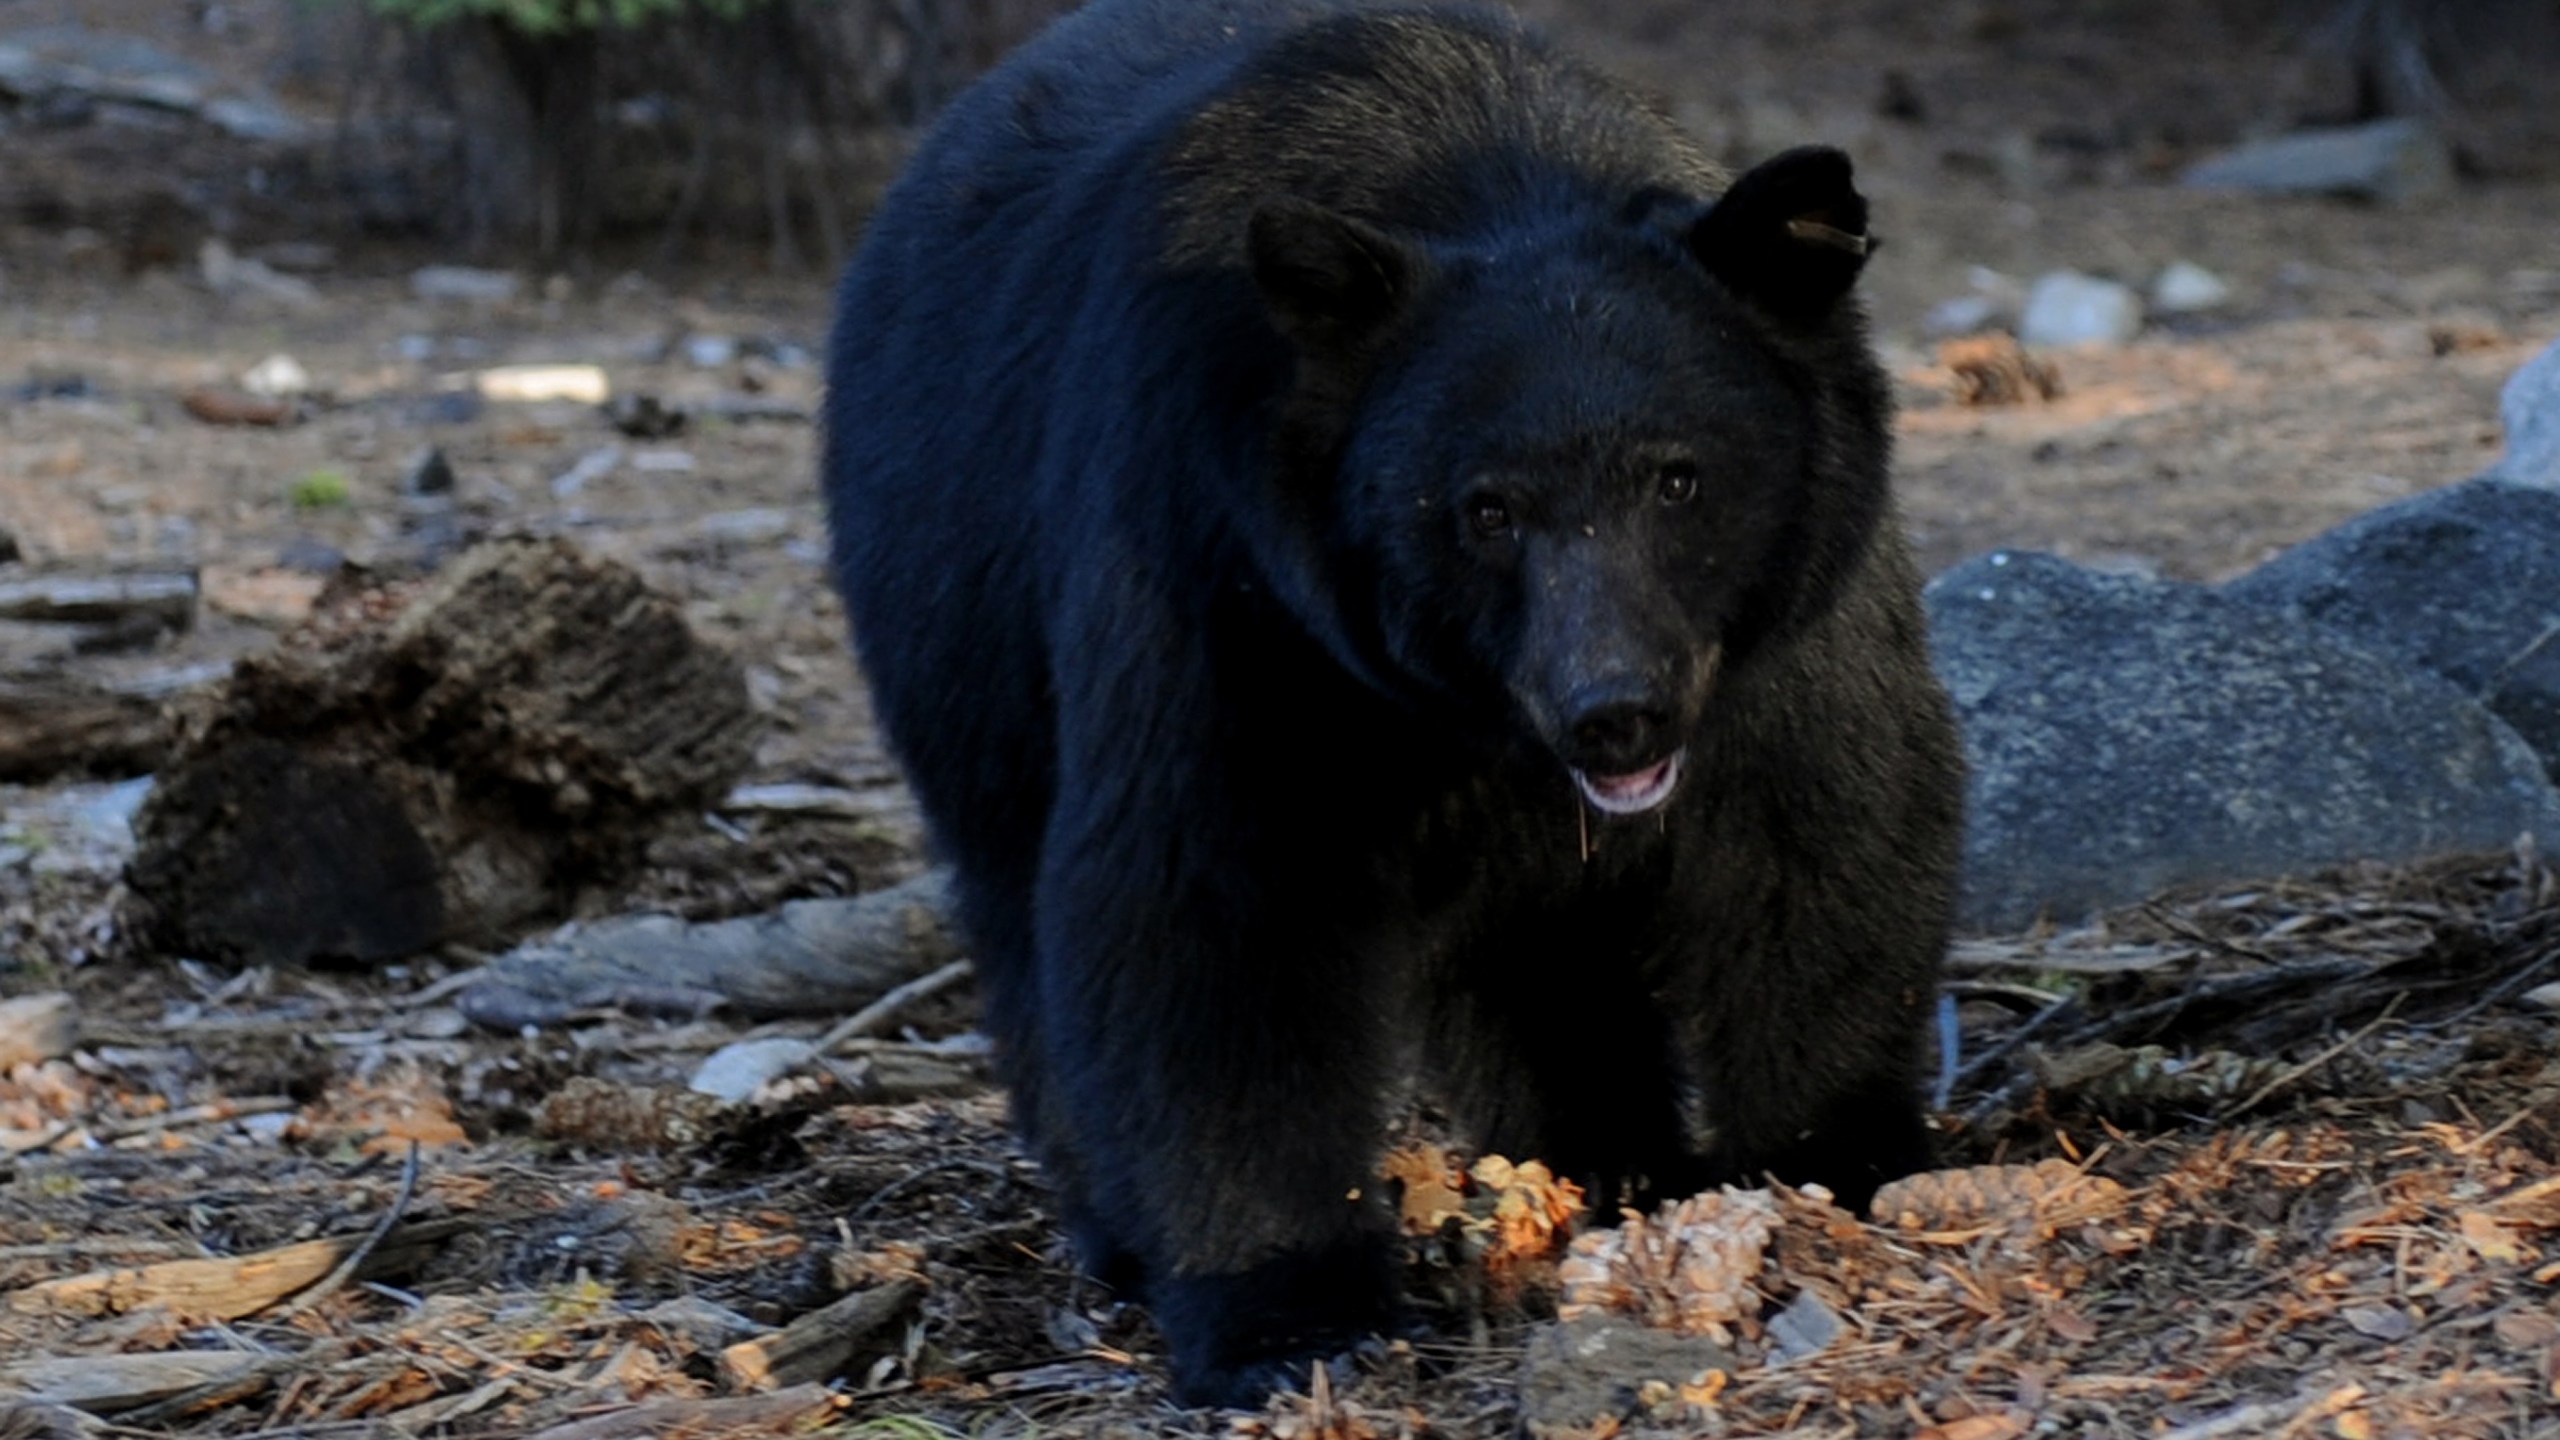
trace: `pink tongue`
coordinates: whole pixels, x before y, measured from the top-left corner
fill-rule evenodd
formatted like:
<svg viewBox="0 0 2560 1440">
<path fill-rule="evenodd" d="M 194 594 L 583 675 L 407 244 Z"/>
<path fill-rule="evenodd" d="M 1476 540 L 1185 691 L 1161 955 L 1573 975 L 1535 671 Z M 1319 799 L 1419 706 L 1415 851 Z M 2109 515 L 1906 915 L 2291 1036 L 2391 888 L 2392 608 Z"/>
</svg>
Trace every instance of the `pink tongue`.
<svg viewBox="0 0 2560 1440">
<path fill-rule="evenodd" d="M 1666 760 L 1642 771 L 1620 776 L 1590 776 L 1590 782 L 1594 788 L 1612 797 L 1635 797 L 1659 783 L 1671 762 Z"/>
<path fill-rule="evenodd" d="M 1642 771 L 1622 775 L 1602 776 L 1576 771 L 1575 776 L 1587 800 L 1598 809 L 1613 815 L 1631 815 L 1650 810 L 1667 798 L 1677 778 L 1680 757 L 1676 754 Z"/>
</svg>

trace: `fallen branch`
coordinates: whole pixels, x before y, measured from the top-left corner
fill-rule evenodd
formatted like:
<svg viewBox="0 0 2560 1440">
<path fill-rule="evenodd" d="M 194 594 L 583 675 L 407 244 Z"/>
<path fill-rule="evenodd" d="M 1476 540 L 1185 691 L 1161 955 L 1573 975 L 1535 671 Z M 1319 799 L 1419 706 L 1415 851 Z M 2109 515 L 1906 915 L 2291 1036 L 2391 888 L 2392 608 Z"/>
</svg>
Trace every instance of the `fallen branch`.
<svg viewBox="0 0 2560 1440">
<path fill-rule="evenodd" d="M 842 1013 L 879 1001 L 900 986 L 954 962 L 960 950 L 948 923 L 948 874 L 936 869 L 894 887 L 847 899 L 794 901 L 766 914 L 699 924 L 656 915 L 618 918 L 583 926 L 553 939 L 527 944 L 491 960 L 454 1002 L 474 1022 L 502 1031 L 560 1023 L 581 1013 L 614 1009 L 690 1016 L 721 1008 L 755 1018 Z"/>
<path fill-rule="evenodd" d="M 722 1352 L 724 1366 L 734 1384 L 753 1389 L 826 1381 L 846 1373 L 848 1365 L 878 1335 L 898 1322 L 922 1297 L 924 1286 L 913 1280 L 897 1280 L 849 1295 L 766 1336 L 732 1345 Z"/>
<path fill-rule="evenodd" d="M 355 1237 L 334 1237 L 291 1244 L 236 1257 L 183 1260 L 89 1272 L 25 1287 L 6 1296 L 7 1308 L 23 1313 L 48 1313 L 100 1317 L 156 1306 L 186 1318 L 231 1320 L 255 1314 L 325 1278 L 338 1263 L 365 1243 Z M 410 1270 L 452 1235 L 468 1227 L 460 1220 L 437 1220 L 397 1229 L 375 1246 L 359 1264 L 357 1278 L 377 1278 Z"/>
<path fill-rule="evenodd" d="M 414 1196 L 420 1169 L 420 1147 L 413 1137 L 408 1146 L 400 1188 L 373 1228 L 324 1278 L 295 1297 L 294 1302 L 274 1318 L 285 1323 L 306 1312 L 346 1284 L 374 1254 L 408 1208 Z"/>
<path fill-rule="evenodd" d="M 0 581 L 0 619 L 82 624 L 120 624 L 142 619 L 165 629 L 183 631 L 193 623 L 199 594 L 198 578 L 192 570 L 164 572 L 62 572 Z"/>
<path fill-rule="evenodd" d="M 869 1036 L 882 1029 L 910 1007 L 970 977 L 973 971 L 969 960 L 954 960 L 926 975 L 899 985 L 829 1030 L 814 1044 L 816 1054 L 828 1054 L 853 1039 Z"/>
<path fill-rule="evenodd" d="M 252 1351 L 190 1351 L 38 1357 L 0 1365 L 0 1388 L 17 1392 L 20 1399 L 68 1406 L 97 1415 L 129 1410 L 213 1383 L 229 1382 L 258 1369 L 273 1358 Z"/>
<path fill-rule="evenodd" d="M 99 685 L 67 677 L 0 679 L 0 781 L 35 782 L 74 772 L 119 777 L 156 770 L 170 748 L 172 729 L 161 695 Z"/>
<path fill-rule="evenodd" d="M 831 1413 L 845 1403 L 821 1384 L 802 1384 L 767 1394 L 700 1400 L 659 1400 L 535 1431 L 527 1440 L 625 1440 L 669 1434 L 734 1436 L 758 1431 L 798 1434 L 811 1427 L 804 1423 L 822 1413 Z"/>
</svg>

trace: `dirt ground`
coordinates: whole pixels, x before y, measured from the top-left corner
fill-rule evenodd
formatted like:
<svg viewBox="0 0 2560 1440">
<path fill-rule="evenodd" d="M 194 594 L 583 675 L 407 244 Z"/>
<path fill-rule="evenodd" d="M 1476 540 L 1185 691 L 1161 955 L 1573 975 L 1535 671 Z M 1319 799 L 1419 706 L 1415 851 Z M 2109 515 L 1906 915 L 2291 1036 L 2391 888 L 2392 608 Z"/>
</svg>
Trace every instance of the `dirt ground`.
<svg viewBox="0 0 2560 1440">
<path fill-rule="evenodd" d="M 1967 941 L 1952 970 L 1950 1016 L 1968 1063 L 1940 1096 L 1951 1164 L 2072 1160 L 2076 1179 L 1985 1179 L 1990 1202 L 1930 1192 L 1900 1222 L 1868 1227 L 1790 1197 L 1723 1364 L 1671 1365 L 1622 1422 L 1524 1406 L 1517 1376 L 1557 1280 L 1536 1256 L 1516 1296 L 1468 1278 L 1486 1228 L 1458 1217 L 1414 1245 L 1427 1329 L 1320 1396 L 1247 1418 L 1173 1412 L 1144 1318 L 1074 1278 L 982 1077 L 910 1094 L 850 1061 L 720 1114 L 668 1121 L 691 1066 L 737 1037 L 823 1029 L 608 1014 L 521 1036 L 472 1031 L 444 999 L 481 956 L 453 951 L 378 972 L 245 970 L 138 952 L 119 935 L 115 828 L 75 823 L 114 791 L 73 779 L 0 789 L 0 997 L 69 991 L 83 1016 L 74 1054 L 0 1074 L 0 1434 L 94 1433 L 10 1406 L 115 1357 L 219 1352 L 246 1362 L 189 1390 L 155 1371 L 121 1433 L 595 1436 L 832 1424 L 870 1436 L 1240 1434 L 1574 1435 L 2560 1435 L 2560 1026 L 2519 996 L 2560 976 L 2560 885 L 2537 852 L 2176 897 L 2064 931 Z M 1527 8 L 1649 86 L 1736 158 L 1812 138 L 1850 146 L 1888 242 L 1871 273 L 1877 332 L 1900 382 L 1903 515 L 1929 568 L 2004 546 L 2189 579 L 2220 580 L 2341 519 L 2494 463 L 2499 385 L 2560 331 L 2560 116 L 2533 87 L 2560 55 L 2560 25 L 2498 30 L 2496 3 L 2449 23 L 2437 58 L 2465 174 L 2452 200 L 2412 209 L 2182 191 L 2176 166 L 2244 133 L 2349 114 L 2354 91 L 2318 5 L 1539 0 Z M 854 791 L 859 816 L 730 814 L 662 842 L 647 873 L 586 908 L 727 915 L 901 880 L 920 865 L 916 823 L 871 727 L 826 585 L 811 473 L 826 281 L 709 259 L 645 269 L 608 255 L 484 304 L 414 298 L 415 266 L 474 258 L 351 237 L 272 205 L 241 205 L 228 243 L 308 281 L 308 300 L 214 291 L 196 261 L 204 212 L 149 197 L 197 193 L 253 160 L 157 126 L 0 133 L 0 518 L 30 565 L 193 565 L 205 585 L 200 623 L 145 647 L 74 652 L 59 627 L 0 622 L 0 670 L 127 679 L 223 663 L 275 643 L 341 557 L 397 573 L 430 565 L 459 535 L 550 532 L 637 567 L 742 659 L 773 727 L 748 781 Z M 2233 302 L 2117 346 L 2055 352 L 2061 394 L 2012 407 L 1962 405 L 1921 320 L 1987 269 L 2016 282 L 2069 266 L 2138 283 L 2183 258 L 2231 281 Z M 364 1234 L 389 1217 L 364 1266 L 306 1303 L 212 1304 L 237 1273 L 151 1304 L 83 1276 Z M 917 1287 L 808 1389 L 759 1403 L 730 1345 L 837 1299 Z M 584 404 L 480 404 L 470 372 L 535 361 L 601 365 L 616 390 L 694 406 L 683 434 L 640 440 Z M 83 12 L 235 71 L 271 56 L 282 10 L 122 0 Z M 318 389 L 290 426 L 207 425 L 182 398 L 290 354 Z M 903 1043 L 976 1073 L 962 1004 L 905 1014 Z M 1828 1348 L 1787 1359 L 1766 1318 L 1811 1295 L 1842 1327 Z M 403 475 L 431 445 L 457 477 L 450 512 L 403 493 Z M 0 0 L 0 29 L 62 19 L 61 4 Z"/>
</svg>

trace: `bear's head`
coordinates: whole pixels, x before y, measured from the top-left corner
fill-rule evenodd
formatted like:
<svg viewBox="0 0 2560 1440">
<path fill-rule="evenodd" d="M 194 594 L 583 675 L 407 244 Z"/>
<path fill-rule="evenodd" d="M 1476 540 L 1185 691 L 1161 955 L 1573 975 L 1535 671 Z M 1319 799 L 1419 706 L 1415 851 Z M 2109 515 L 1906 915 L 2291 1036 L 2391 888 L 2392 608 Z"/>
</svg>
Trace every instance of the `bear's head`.
<svg viewBox="0 0 2560 1440">
<path fill-rule="evenodd" d="M 1885 506 L 1889 398 L 1849 293 L 1869 249 L 1865 207 L 1839 151 L 1807 148 L 1764 162 L 1708 203 L 1650 190 L 1607 212 L 1551 206 L 1461 240 L 1404 236 L 1298 199 L 1267 201 L 1252 216 L 1251 271 L 1274 324 L 1299 357 L 1282 447 L 1284 483 L 1317 486 L 1329 586 L 1360 601 L 1340 622 L 1359 628 L 1395 684 L 1533 736 L 1565 763 L 1594 807 L 1616 815 L 1648 811 L 1673 793 L 1687 741 L 1708 718 L 1718 682 L 1824 612 L 1867 553 Z"/>
</svg>

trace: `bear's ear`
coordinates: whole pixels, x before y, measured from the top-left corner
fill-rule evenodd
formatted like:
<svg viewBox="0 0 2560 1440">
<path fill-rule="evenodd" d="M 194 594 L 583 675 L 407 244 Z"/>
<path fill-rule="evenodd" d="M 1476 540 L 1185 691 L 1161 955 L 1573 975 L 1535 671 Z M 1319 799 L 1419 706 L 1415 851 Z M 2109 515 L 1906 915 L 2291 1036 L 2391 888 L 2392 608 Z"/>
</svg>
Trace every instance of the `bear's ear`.
<svg viewBox="0 0 2560 1440">
<path fill-rule="evenodd" d="M 1852 287 L 1876 243 L 1867 230 L 1868 204 L 1853 186 L 1851 161 L 1841 150 L 1828 147 L 1802 147 L 1781 153 L 1746 172 L 1690 226 L 1686 243 L 1702 265 L 1734 292 L 1780 318 L 1811 321 L 1828 312 Z"/>
<path fill-rule="evenodd" d="M 1252 273 L 1278 329 L 1292 341 L 1309 348 L 1341 348 L 1381 328 L 1402 309 L 1421 277 L 1426 262 L 1413 247 L 1366 223 L 1294 196 L 1265 201 L 1251 216 L 1247 239 Z"/>
</svg>

